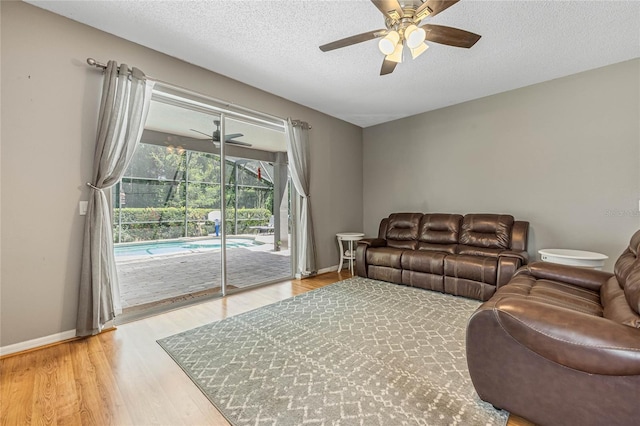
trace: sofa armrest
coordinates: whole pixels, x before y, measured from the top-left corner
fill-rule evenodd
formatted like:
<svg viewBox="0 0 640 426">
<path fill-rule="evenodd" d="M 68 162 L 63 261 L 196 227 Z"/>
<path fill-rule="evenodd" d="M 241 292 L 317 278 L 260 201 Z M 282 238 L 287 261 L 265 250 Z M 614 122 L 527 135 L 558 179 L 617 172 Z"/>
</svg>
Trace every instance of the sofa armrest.
<svg viewBox="0 0 640 426">
<path fill-rule="evenodd" d="M 520 267 L 527 264 L 528 260 L 528 254 L 526 251 L 504 250 L 498 254 L 498 268 L 496 280 L 496 286 L 499 288 L 508 283 Z"/>
<path fill-rule="evenodd" d="M 525 221 L 515 221 L 512 228 L 511 241 L 511 249 L 515 251 L 526 251 L 528 244 L 528 238 L 529 222 Z"/>
<path fill-rule="evenodd" d="M 498 254 L 497 265 L 496 287 L 499 288 L 509 283 L 509 282 L 519 268 L 526 264 L 527 257 L 518 252 L 508 251 L 504 251 Z"/>
<path fill-rule="evenodd" d="M 498 256 L 501 257 L 506 257 L 519 259 L 521 261 L 522 265 L 526 265 L 528 263 L 529 257 L 528 252 L 526 251 L 512 250 L 507 250 L 500 252 Z"/>
<path fill-rule="evenodd" d="M 559 281 L 595 291 L 599 291 L 600 287 L 614 275 L 610 273 L 591 269 L 545 262 L 533 262 L 520 269 L 515 275 L 524 274 L 528 274 L 536 278 Z"/>
<path fill-rule="evenodd" d="M 369 247 L 382 247 L 386 246 L 386 240 L 378 238 L 368 238 L 359 240 L 356 249 L 355 262 L 356 260 L 356 275 L 367 278 L 368 277 L 367 273 L 368 269 L 366 261 L 366 252 Z"/>
<path fill-rule="evenodd" d="M 375 238 L 366 238 L 368 239 L 364 239 L 358 240 L 357 244 L 362 244 L 367 246 L 368 247 L 382 247 L 386 246 L 386 241 L 385 239 Z"/>
<path fill-rule="evenodd" d="M 592 374 L 609 375 L 640 375 L 640 330 L 600 317 L 567 309 L 542 302 L 514 297 L 504 297 L 484 305 L 493 305 L 493 312 L 502 329 L 523 346 L 551 361 L 570 368 Z"/>
</svg>

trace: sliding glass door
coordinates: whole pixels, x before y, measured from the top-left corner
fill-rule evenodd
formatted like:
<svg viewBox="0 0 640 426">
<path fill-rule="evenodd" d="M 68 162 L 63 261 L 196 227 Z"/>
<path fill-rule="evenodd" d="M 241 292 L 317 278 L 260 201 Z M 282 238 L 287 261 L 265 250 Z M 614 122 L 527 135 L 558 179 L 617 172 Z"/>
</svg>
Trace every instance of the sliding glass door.
<svg viewBox="0 0 640 426">
<path fill-rule="evenodd" d="M 154 98 L 140 144 L 122 179 L 114 188 L 112 196 L 115 251 L 124 313 L 135 317 L 138 312 L 155 311 L 188 303 L 193 299 L 219 296 L 246 287 L 290 278 L 292 274 L 289 247 L 288 181 L 284 135 L 281 131 L 266 128 L 251 122 L 226 117 L 225 113 L 209 110 L 200 104 L 193 106 L 186 100 Z"/>
</svg>

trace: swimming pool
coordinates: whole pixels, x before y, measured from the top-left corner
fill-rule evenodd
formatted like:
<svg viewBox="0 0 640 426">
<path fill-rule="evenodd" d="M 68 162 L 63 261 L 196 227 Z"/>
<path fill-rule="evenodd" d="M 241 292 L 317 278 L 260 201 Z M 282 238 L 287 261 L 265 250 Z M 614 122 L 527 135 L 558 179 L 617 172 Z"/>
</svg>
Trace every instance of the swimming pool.
<svg viewBox="0 0 640 426">
<path fill-rule="evenodd" d="M 116 258 L 139 256 L 147 256 L 177 254 L 184 254 L 219 249 L 221 248 L 221 239 L 206 239 L 204 240 L 185 240 L 163 241 L 140 243 L 124 243 L 115 245 L 115 254 Z M 226 248 L 247 247 L 254 246 L 263 244 L 251 239 L 226 239 Z"/>
</svg>

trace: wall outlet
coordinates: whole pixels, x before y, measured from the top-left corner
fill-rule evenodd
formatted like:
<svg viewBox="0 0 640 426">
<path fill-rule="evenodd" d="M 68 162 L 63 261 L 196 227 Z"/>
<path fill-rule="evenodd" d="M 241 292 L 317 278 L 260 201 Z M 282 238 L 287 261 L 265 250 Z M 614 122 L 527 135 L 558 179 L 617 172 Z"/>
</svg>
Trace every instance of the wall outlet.
<svg viewBox="0 0 640 426">
<path fill-rule="evenodd" d="M 83 216 L 87 214 L 88 205 L 88 201 L 80 201 L 79 204 L 79 215 Z"/>
</svg>

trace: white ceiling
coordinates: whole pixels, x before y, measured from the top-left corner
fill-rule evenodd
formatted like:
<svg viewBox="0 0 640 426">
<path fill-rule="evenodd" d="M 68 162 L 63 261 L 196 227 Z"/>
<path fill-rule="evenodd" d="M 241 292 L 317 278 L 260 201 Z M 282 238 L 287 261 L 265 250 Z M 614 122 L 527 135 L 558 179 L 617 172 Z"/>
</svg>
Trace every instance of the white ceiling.
<svg viewBox="0 0 640 426">
<path fill-rule="evenodd" d="M 425 22 L 456 27 L 482 35 L 480 41 L 469 50 L 430 43 L 430 49 L 414 61 L 410 59 L 399 65 L 392 75 L 378 76 L 383 57 L 375 40 L 324 53 L 317 46 L 348 36 L 385 27 L 382 15 L 369 0 L 284 0 L 128 1 L 27 1 L 35 5 L 232 78 L 363 127 L 369 126 L 634 58 L 640 57 L 640 1 L 500 1 L 464 0 Z M 95 58 L 101 61 L 119 58 Z"/>
</svg>

